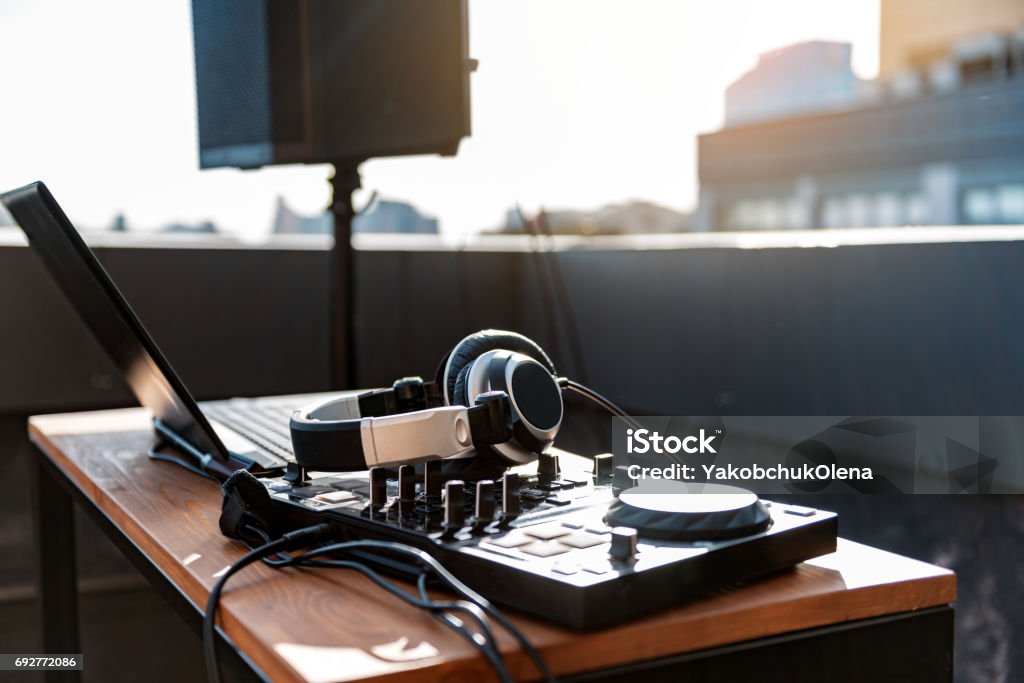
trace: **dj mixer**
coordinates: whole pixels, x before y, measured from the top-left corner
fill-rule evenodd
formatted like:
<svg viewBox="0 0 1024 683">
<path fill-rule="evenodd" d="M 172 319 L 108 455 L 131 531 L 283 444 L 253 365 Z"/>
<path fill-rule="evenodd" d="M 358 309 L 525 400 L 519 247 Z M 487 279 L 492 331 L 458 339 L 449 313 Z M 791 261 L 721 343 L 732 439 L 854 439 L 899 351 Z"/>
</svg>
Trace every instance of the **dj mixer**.
<svg viewBox="0 0 1024 683">
<path fill-rule="evenodd" d="M 277 478 L 263 481 L 277 507 L 294 527 L 329 521 L 344 539 L 376 539 L 405 543 L 427 551 L 464 582 L 493 601 L 577 629 L 595 629 L 657 611 L 720 588 L 783 569 L 836 549 L 837 521 L 835 513 L 759 499 L 755 494 L 731 486 L 705 485 L 701 493 L 651 495 L 638 488 L 620 489 L 610 468 L 591 466 L 588 459 L 565 454 L 542 456 L 535 472 L 519 467 L 494 480 L 466 481 L 444 477 L 440 462 L 337 476 L 327 475 L 298 482 Z M 414 577 L 418 570 L 396 558 L 382 562 L 391 571 Z"/>
</svg>

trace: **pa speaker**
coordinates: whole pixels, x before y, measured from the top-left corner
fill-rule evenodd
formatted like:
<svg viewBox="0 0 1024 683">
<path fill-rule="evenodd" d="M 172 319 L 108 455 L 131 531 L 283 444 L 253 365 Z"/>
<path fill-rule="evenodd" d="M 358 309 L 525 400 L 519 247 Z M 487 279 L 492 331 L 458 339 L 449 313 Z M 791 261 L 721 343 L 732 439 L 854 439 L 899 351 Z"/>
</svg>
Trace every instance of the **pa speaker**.
<svg viewBox="0 0 1024 683">
<path fill-rule="evenodd" d="M 276 164 L 355 162 L 374 157 L 416 154 L 455 154 L 462 138 L 470 134 L 468 33 L 466 0 L 192 0 L 200 158 L 200 167 L 257 167 Z"/>
</svg>

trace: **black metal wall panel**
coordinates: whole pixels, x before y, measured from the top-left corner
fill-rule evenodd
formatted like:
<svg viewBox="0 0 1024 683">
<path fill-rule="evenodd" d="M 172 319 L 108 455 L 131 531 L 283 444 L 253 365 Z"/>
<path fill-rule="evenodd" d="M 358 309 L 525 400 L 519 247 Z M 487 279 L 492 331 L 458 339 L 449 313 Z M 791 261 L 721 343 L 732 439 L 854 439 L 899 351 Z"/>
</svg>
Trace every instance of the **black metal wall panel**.
<svg viewBox="0 0 1024 683">
<path fill-rule="evenodd" d="M 327 255 L 324 250 L 100 247 L 96 253 L 195 396 L 208 398 L 323 390 L 329 388 L 327 327 L 328 301 Z M 65 301 L 28 248 L 0 246 L 0 308 L 4 331 L 0 338 L 0 413 L 14 414 L 135 404 L 133 399 L 96 342 Z"/>
</svg>

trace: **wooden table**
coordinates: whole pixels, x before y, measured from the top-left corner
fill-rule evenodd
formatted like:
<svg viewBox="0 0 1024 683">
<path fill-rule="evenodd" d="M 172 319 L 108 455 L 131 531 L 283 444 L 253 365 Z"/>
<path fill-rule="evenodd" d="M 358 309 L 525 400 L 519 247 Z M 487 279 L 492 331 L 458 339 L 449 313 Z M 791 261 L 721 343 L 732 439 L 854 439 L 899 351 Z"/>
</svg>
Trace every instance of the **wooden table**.
<svg viewBox="0 0 1024 683">
<path fill-rule="evenodd" d="M 574 680 L 637 680 L 678 680 L 691 681 L 952 680 L 953 603 L 956 591 L 955 576 L 948 570 L 844 540 L 838 551 L 787 571 L 642 620 L 598 632 L 577 633 L 513 613 L 513 619 L 543 653 L 556 675 Z M 39 449 L 36 485 L 38 544 L 45 650 L 53 653 L 78 652 L 72 513 L 72 499 L 93 518 L 198 633 L 204 604 L 218 573 L 243 554 L 241 546 L 221 536 L 217 526 L 221 494 L 214 483 L 166 463 L 151 461 L 145 456 L 153 441 L 148 414 L 140 409 L 32 417 L 29 422 L 30 437 Z M 222 601 L 220 642 L 224 666 L 245 677 L 278 681 L 494 680 L 489 666 L 467 643 L 423 612 L 398 601 L 353 572 L 297 569 L 278 571 L 258 564 L 234 576 Z M 501 633 L 499 644 L 516 679 L 535 679 L 534 668 L 510 639 Z M 77 672 L 59 672 L 52 679 L 74 679 Z"/>
</svg>

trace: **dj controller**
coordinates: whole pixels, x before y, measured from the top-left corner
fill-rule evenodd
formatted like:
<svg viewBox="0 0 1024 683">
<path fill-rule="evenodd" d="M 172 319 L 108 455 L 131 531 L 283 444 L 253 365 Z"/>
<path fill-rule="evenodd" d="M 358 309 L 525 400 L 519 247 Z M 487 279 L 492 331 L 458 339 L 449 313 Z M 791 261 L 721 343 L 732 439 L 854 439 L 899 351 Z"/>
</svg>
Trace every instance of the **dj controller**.
<svg viewBox="0 0 1024 683">
<path fill-rule="evenodd" d="M 405 543 L 427 551 L 465 583 L 497 603 L 577 629 L 595 629 L 654 612 L 724 587 L 786 568 L 797 563 L 836 550 L 837 522 L 835 513 L 759 499 L 755 494 L 732 486 L 705 485 L 701 493 L 655 495 L 617 485 L 609 458 L 589 459 L 565 454 L 542 456 L 535 470 L 516 468 L 493 480 L 467 481 L 444 478 L 440 462 L 394 469 L 375 468 L 368 473 L 322 476 L 297 482 L 280 479 L 263 480 L 277 508 L 294 527 L 326 521 L 337 527 L 342 539 L 376 539 Z M 390 557 L 378 563 L 393 573 L 415 577 L 419 570 Z"/>
</svg>

